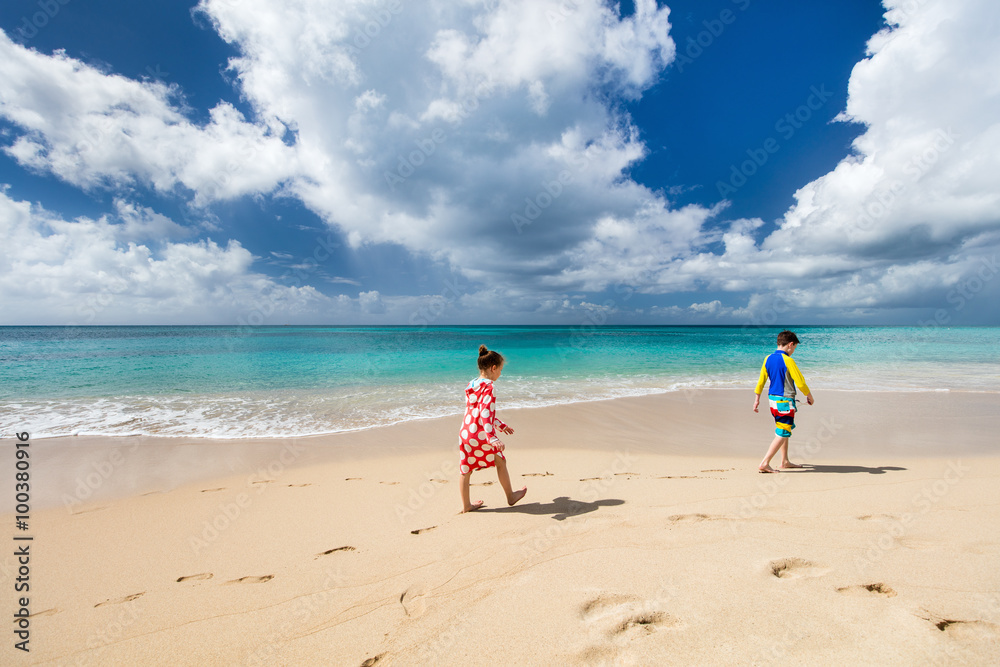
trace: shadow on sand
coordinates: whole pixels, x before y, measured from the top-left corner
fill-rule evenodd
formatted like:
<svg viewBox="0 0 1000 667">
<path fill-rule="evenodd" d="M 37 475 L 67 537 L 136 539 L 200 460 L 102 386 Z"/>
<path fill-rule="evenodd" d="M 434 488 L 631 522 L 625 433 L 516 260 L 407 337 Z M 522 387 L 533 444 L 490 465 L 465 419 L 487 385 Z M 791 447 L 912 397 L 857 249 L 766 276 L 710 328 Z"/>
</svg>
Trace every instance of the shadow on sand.
<svg viewBox="0 0 1000 667">
<path fill-rule="evenodd" d="M 781 473 L 794 472 L 838 473 L 842 474 L 855 473 L 884 474 L 891 471 L 904 471 L 908 468 L 893 466 L 887 466 L 871 467 L 852 465 L 825 465 L 803 464 L 802 469 L 783 469 Z"/>
<path fill-rule="evenodd" d="M 593 502 L 586 502 L 573 500 L 564 496 L 556 498 L 549 503 L 529 503 L 519 504 L 512 507 L 486 508 L 478 510 L 479 513 L 489 512 L 504 513 L 522 513 L 536 515 L 552 515 L 553 519 L 560 521 L 572 516 L 576 516 L 592 512 L 603 506 L 615 506 L 624 504 L 625 500 L 617 499 L 604 499 Z"/>
</svg>

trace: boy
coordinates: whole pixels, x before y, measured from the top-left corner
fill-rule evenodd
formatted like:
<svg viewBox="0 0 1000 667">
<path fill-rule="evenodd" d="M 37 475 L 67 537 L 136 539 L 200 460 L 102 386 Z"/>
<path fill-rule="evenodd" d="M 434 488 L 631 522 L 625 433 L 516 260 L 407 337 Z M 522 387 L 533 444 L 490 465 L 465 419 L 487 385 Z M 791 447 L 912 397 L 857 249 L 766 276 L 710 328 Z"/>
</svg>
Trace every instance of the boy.
<svg viewBox="0 0 1000 667">
<path fill-rule="evenodd" d="M 790 462 L 788 458 L 788 444 L 794 424 L 796 386 L 805 394 L 808 405 L 814 404 L 813 396 L 796 364 L 791 357 L 799 342 L 796 335 L 792 331 L 785 330 L 777 335 L 777 350 L 766 358 L 762 366 L 755 390 L 756 396 L 753 407 L 754 413 L 758 412 L 761 395 L 765 382 L 769 380 L 769 405 L 776 424 L 775 431 L 776 435 L 759 467 L 760 473 L 778 473 L 770 465 L 771 458 L 781 449 L 781 468 L 800 468 L 804 466 Z"/>
</svg>

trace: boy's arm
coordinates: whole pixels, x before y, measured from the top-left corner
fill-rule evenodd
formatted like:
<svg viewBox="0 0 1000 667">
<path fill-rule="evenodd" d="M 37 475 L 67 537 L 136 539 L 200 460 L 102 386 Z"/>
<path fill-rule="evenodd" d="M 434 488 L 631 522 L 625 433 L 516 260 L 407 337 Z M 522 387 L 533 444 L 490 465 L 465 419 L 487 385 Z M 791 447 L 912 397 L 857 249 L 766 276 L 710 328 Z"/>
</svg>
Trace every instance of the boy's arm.
<svg viewBox="0 0 1000 667">
<path fill-rule="evenodd" d="M 806 383 L 804 377 L 791 357 L 786 355 L 785 360 L 786 367 L 790 376 L 795 384 L 806 396 L 808 404 L 812 404 L 813 402 L 811 391 Z"/>
<path fill-rule="evenodd" d="M 754 391 L 756 395 L 753 408 L 754 412 L 758 412 L 760 397 L 763 390 L 764 386 L 768 379 L 766 367 L 766 361 L 762 364 L 760 373 L 757 384 Z"/>
</svg>

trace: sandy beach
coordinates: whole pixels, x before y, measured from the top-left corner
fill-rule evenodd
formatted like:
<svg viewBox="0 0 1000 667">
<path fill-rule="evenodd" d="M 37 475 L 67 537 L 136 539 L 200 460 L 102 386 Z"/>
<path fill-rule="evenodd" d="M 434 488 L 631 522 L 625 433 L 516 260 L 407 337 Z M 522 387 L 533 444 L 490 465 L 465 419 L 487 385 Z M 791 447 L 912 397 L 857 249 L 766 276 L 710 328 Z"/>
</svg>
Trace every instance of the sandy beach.
<svg viewBox="0 0 1000 667">
<path fill-rule="evenodd" d="M 772 476 L 755 472 L 774 430 L 768 413 L 753 414 L 750 391 L 706 390 L 533 409 L 499 411 L 517 433 L 505 438 L 511 478 L 529 488 L 523 503 L 508 509 L 492 470 L 473 475 L 473 498 L 487 502 L 479 513 L 459 514 L 455 417 L 313 438 L 240 441 L 138 438 L 62 438 L 32 441 L 33 505 L 30 530 L 30 653 L 19 652 L 9 631 L 0 652 L 4 664 L 82 665 L 143 664 L 529 665 L 790 664 L 996 664 L 1000 655 L 1000 394 L 817 392 L 817 405 L 800 409 L 791 458 L 809 467 Z M 15 612 L 16 559 L 9 547 L 0 561 L 6 613 Z M 3 525 L 13 526 L 13 484 L 3 490 Z M 2 470 L 14 471 L 13 440 L 3 441 Z"/>
</svg>

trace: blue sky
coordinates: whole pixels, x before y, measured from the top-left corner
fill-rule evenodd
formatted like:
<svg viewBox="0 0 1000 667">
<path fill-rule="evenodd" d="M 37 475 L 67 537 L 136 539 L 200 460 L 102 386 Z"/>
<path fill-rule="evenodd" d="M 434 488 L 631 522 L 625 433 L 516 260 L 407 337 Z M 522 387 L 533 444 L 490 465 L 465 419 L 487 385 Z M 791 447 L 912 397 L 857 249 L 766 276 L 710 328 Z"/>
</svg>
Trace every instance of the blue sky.
<svg viewBox="0 0 1000 667">
<path fill-rule="evenodd" d="M 242 0 L 148 3 L 9 0 L 0 18 L 0 237 L 11 251 L 0 263 L 0 324 L 349 324 L 552 323 L 729 324 L 782 323 L 999 324 L 996 250 L 1000 245 L 997 8 L 984 0 L 851 0 L 835 3 L 722 0 L 609 4 L 595 0 L 513 2 Z"/>
</svg>

